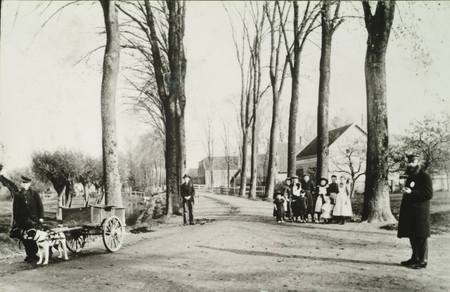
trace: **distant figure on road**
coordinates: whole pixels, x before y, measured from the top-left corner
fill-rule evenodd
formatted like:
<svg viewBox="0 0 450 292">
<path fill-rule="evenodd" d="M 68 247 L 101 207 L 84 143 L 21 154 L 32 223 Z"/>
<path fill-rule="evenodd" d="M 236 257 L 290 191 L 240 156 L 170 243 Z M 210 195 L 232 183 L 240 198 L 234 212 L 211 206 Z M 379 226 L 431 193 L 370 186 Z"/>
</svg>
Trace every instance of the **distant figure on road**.
<svg viewBox="0 0 450 292">
<path fill-rule="evenodd" d="M 409 238 L 412 250 L 412 255 L 409 260 L 401 262 L 401 265 L 410 267 L 416 269 L 421 269 L 427 267 L 428 253 L 428 244 L 427 240 L 430 235 L 430 201 L 433 195 L 432 182 L 430 175 L 425 172 L 420 166 L 418 155 L 410 154 L 407 157 L 407 171 L 406 169 L 407 178 L 403 190 L 403 196 L 400 209 L 400 214 L 398 226 L 398 237 L 402 238 L 406 237 Z"/>
<path fill-rule="evenodd" d="M 21 177 L 22 181 L 20 189 L 11 181 L 2 175 L 2 165 L 0 165 L 0 182 L 8 188 L 13 198 L 13 220 L 11 230 L 16 230 L 20 232 L 11 232 L 11 236 L 20 239 L 25 247 L 26 255 L 25 262 L 31 262 L 39 260 L 36 254 L 38 250 L 35 240 L 25 240 L 21 234 L 28 229 L 38 227 L 43 222 L 44 210 L 41 199 L 38 193 L 30 188 L 31 183 L 31 179 L 25 176 Z"/>
<path fill-rule="evenodd" d="M 188 225 L 188 217 L 189 219 L 189 223 L 190 225 L 194 225 L 194 219 L 193 210 L 195 191 L 193 184 L 190 178 L 186 173 L 183 177 L 183 182 L 181 185 L 181 194 L 183 202 L 183 221 L 184 225 Z"/>
</svg>

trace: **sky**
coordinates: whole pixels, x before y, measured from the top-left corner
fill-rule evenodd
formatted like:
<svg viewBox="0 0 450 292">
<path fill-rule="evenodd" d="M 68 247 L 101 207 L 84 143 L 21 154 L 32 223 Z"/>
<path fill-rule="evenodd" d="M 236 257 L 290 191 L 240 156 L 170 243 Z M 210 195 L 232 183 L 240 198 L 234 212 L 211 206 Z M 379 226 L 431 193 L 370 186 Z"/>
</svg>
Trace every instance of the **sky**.
<svg viewBox="0 0 450 292">
<path fill-rule="evenodd" d="M 41 28 L 46 18 L 65 2 L 57 1 L 44 11 L 47 2 L 31 1 L 6 1 L 2 10 L 2 23 L 0 67 L 0 143 L 5 146 L 0 151 L 0 162 L 11 168 L 28 166 L 33 151 L 62 149 L 79 150 L 98 157 L 101 153 L 100 97 L 102 50 L 92 54 L 88 60 L 78 61 L 89 52 L 104 43 L 102 10 L 97 2 L 68 7 Z M 422 2 L 399 2 L 387 54 L 387 81 L 389 128 L 391 134 L 402 134 L 412 121 L 425 115 L 450 111 L 449 91 L 450 69 L 450 30 L 448 20 L 450 2 L 433 2 L 426 4 Z M 240 9 L 241 4 L 210 1 L 190 1 L 187 5 L 185 45 L 187 60 L 186 94 L 187 98 L 186 119 L 187 167 L 196 167 L 199 161 L 205 157 L 205 124 L 208 117 L 213 121 L 215 132 L 215 155 L 222 155 L 221 135 L 224 123 L 236 130 L 236 106 L 239 101 L 240 81 L 229 18 L 223 6 Z M 364 59 L 367 35 L 361 19 L 348 18 L 336 32 L 333 41 L 331 79 L 330 116 L 359 123 L 364 119 L 366 105 L 365 100 Z M 308 43 L 302 57 L 299 135 L 310 137 L 315 135 L 314 119 L 317 101 L 320 49 L 320 36 L 317 32 Z M 122 77 L 118 86 L 117 108 L 118 142 L 120 151 L 127 151 L 137 138 L 150 128 L 131 112 L 124 95 L 127 85 Z M 267 140 L 270 115 L 271 97 L 268 93 L 263 100 L 261 142 Z M 286 137 L 290 79 L 284 89 L 281 109 L 282 123 L 281 130 Z M 359 2 L 346 2 L 343 11 L 349 15 L 362 15 Z M 123 57 L 121 66 L 128 61 Z"/>
</svg>

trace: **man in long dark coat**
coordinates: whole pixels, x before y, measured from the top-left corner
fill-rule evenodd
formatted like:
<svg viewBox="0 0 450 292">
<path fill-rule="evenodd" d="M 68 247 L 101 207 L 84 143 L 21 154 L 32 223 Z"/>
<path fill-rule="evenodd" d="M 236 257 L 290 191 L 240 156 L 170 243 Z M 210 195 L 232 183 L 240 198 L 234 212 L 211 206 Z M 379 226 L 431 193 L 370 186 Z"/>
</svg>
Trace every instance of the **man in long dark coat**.
<svg viewBox="0 0 450 292">
<path fill-rule="evenodd" d="M 401 265 L 417 269 L 425 268 L 427 264 L 428 250 L 428 238 L 430 235 L 430 201 L 433 195 L 431 176 L 420 167 L 418 155 L 407 155 L 407 177 L 403 191 L 403 196 L 400 209 L 400 214 L 398 228 L 398 238 L 409 238 L 412 250 L 412 255 L 409 260 L 401 262 Z"/>
<path fill-rule="evenodd" d="M 18 229 L 24 231 L 38 226 L 43 222 L 44 210 L 41 199 L 38 193 L 30 188 L 31 183 L 31 179 L 25 176 L 21 177 L 22 181 L 20 190 L 12 181 L 1 175 L 2 167 L 4 166 L 0 165 L 0 182 L 8 188 L 13 198 L 13 218 L 12 229 Z M 38 259 L 36 254 L 38 250 L 35 240 L 30 240 L 19 237 L 25 247 L 26 255 L 25 261 L 32 262 Z"/>
<path fill-rule="evenodd" d="M 188 225 L 188 217 L 189 219 L 189 223 L 190 225 L 194 225 L 194 219 L 193 210 L 195 191 L 193 184 L 189 176 L 184 174 L 183 178 L 183 182 L 180 189 L 183 203 L 183 219 L 184 225 Z"/>
</svg>

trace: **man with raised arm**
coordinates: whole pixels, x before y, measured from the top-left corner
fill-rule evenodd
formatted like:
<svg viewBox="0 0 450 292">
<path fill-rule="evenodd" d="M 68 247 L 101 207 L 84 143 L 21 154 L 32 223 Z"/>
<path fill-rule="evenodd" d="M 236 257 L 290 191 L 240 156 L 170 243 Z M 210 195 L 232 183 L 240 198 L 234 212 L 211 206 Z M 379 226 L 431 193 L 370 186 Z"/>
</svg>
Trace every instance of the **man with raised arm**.
<svg viewBox="0 0 450 292">
<path fill-rule="evenodd" d="M 25 176 L 20 177 L 22 180 L 20 188 L 13 182 L 5 177 L 2 172 L 3 165 L 0 165 L 0 181 L 4 186 L 8 188 L 13 198 L 13 216 L 12 229 L 17 228 L 23 231 L 36 227 L 43 222 L 44 212 L 42 201 L 38 193 L 30 188 L 31 184 L 31 179 Z M 32 262 L 38 259 L 36 254 L 38 250 L 35 241 L 26 239 L 21 236 L 19 238 L 25 247 L 26 255 L 25 262 Z"/>
</svg>

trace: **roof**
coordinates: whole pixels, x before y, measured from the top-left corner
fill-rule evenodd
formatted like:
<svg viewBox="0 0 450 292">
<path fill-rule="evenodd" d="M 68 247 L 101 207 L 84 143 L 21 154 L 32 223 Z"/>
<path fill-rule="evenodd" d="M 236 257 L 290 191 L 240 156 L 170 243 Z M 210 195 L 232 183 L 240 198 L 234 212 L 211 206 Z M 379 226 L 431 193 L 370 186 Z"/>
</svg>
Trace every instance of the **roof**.
<svg viewBox="0 0 450 292">
<path fill-rule="evenodd" d="M 281 173 L 283 173 L 287 172 L 287 168 L 288 164 L 287 162 L 288 154 L 288 144 L 286 143 L 277 143 L 275 148 L 276 154 L 276 159 L 277 171 Z M 257 159 L 261 159 L 267 163 L 268 157 L 268 153 L 267 153 L 263 155 Z M 301 146 L 298 142 L 296 145 L 296 153 L 300 152 Z"/>
<path fill-rule="evenodd" d="M 297 160 L 310 156 L 316 156 L 317 154 L 317 137 L 316 137 L 298 154 L 296 158 Z M 329 137 L 329 142 L 328 146 L 330 146 L 347 130 L 354 124 L 352 123 L 329 131 L 328 133 Z M 365 133 L 359 126 L 355 125 L 357 128 L 365 134 Z"/>
<path fill-rule="evenodd" d="M 227 168 L 227 157 L 223 156 L 214 156 L 216 157 L 212 157 L 213 169 L 218 170 L 226 170 Z M 239 167 L 239 157 L 237 156 L 229 156 L 230 168 L 231 169 L 238 169 Z M 204 158 L 201 162 L 204 166 L 206 170 L 210 168 L 208 158 Z"/>
</svg>

